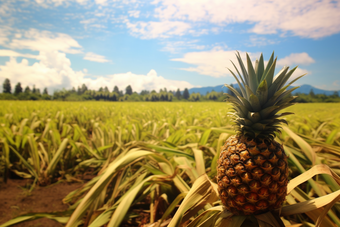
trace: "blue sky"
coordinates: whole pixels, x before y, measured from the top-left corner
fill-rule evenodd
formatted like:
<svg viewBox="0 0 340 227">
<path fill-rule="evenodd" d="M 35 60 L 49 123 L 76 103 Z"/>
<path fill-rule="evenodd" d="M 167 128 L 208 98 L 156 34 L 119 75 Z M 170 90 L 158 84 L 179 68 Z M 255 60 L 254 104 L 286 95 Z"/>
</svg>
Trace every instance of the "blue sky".
<svg viewBox="0 0 340 227">
<path fill-rule="evenodd" d="M 277 66 L 279 71 L 285 65 L 292 67 L 299 66 L 293 77 L 308 73 L 297 84 L 308 84 L 326 90 L 340 90 L 340 1 L 320 0 L 280 0 L 276 1 L 242 0 L 161 0 L 147 1 L 129 0 L 3 0 L 0 3 L 0 82 L 9 77 L 13 88 L 18 81 L 24 86 L 35 86 L 42 89 L 46 87 L 50 90 L 76 87 L 84 83 L 91 89 L 107 86 L 111 91 L 116 84 L 123 91 L 128 84 L 136 91 L 165 88 L 172 90 L 196 87 L 213 86 L 235 82 L 227 69 L 232 67 L 230 60 L 236 61 L 235 51 L 239 51 L 243 58 L 247 51 L 254 62 L 262 52 L 266 61 L 274 50 L 278 60 Z"/>
</svg>

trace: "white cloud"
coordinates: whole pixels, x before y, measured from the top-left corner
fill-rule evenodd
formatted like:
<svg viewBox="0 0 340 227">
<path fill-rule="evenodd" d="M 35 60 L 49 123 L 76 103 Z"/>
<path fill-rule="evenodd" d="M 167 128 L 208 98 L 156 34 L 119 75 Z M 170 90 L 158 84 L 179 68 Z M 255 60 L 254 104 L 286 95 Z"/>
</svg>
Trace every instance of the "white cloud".
<svg viewBox="0 0 340 227">
<path fill-rule="evenodd" d="M 94 15 L 98 17 L 103 17 L 107 15 L 103 12 L 99 12 L 101 13 L 95 13 Z"/>
<path fill-rule="evenodd" d="M 5 44 L 9 42 L 9 40 L 8 36 L 11 34 L 10 31 L 11 28 L 2 26 L 1 28 L 0 26 L 0 45 L 2 46 L 7 45 Z"/>
<path fill-rule="evenodd" d="M 188 23 L 187 23 L 179 21 L 164 21 L 154 22 L 156 21 L 148 22 L 143 22 L 141 21 L 134 23 L 127 21 L 126 24 L 132 34 L 136 36 L 142 36 L 140 37 L 144 39 L 163 38 L 168 38 L 168 37 L 176 35 L 181 36 L 188 32 L 192 26 Z"/>
<path fill-rule="evenodd" d="M 227 68 L 233 69 L 233 65 L 231 64 L 229 60 L 232 60 L 235 64 L 237 61 L 235 54 L 235 51 L 225 51 L 220 47 L 216 47 L 209 51 L 193 52 L 186 53 L 182 58 L 172 59 L 170 60 L 174 61 L 178 61 L 193 65 L 196 67 L 183 68 L 181 69 L 187 71 L 196 72 L 200 74 L 209 76 L 217 78 L 226 76 L 231 74 L 230 73 Z M 248 53 L 250 57 L 257 56 L 252 53 Z M 240 52 L 241 56 L 244 57 L 246 53 Z"/>
<path fill-rule="evenodd" d="M 65 1 L 66 4 L 68 2 L 65 0 L 35 0 L 35 2 L 43 7 L 47 8 L 49 5 L 58 6 L 62 5 Z M 81 3 L 82 1 L 80 0 L 81 1 L 77 0 L 77 2 Z"/>
<path fill-rule="evenodd" d="M 67 6 L 69 6 L 71 1 L 77 2 L 78 3 L 82 5 L 83 5 L 89 1 L 90 0 L 35 0 L 36 3 L 45 8 L 52 7 L 50 6 L 57 7 L 62 5 Z M 97 4 L 102 4 L 103 1 L 107 1 L 105 0 L 95 0 Z"/>
<path fill-rule="evenodd" d="M 139 18 L 140 14 L 140 11 L 136 10 L 130 10 L 132 11 L 128 11 L 128 13 L 130 17 Z"/>
<path fill-rule="evenodd" d="M 29 65 L 28 60 L 24 59 L 19 63 L 15 57 L 10 57 L 10 60 L 3 65 L 0 65 L 0 79 L 2 82 L 5 78 L 9 78 L 12 84 L 17 84 L 15 83 L 21 82 L 23 86 L 28 86 L 36 85 L 37 88 L 42 88 L 46 87 L 51 88 L 60 88 L 67 87 L 81 84 L 84 75 L 81 71 L 77 72 L 73 71 L 71 67 L 71 61 L 67 58 L 65 53 L 61 53 L 57 51 L 45 52 L 41 51 L 36 58 L 40 61 L 33 64 L 34 65 Z"/>
<path fill-rule="evenodd" d="M 1 30 L 0 33 L 0 45 L 4 45 L 5 43 L 9 41 L 9 39 L 5 36 L 1 34 Z"/>
<path fill-rule="evenodd" d="M 136 10 L 139 5 L 153 4 L 155 8 L 153 12 L 147 12 L 144 16 L 149 14 L 153 16 L 153 22 L 145 17 L 148 21 L 139 21 L 126 24 L 134 35 L 139 35 L 143 38 L 153 38 L 175 36 L 180 36 L 185 33 L 180 29 L 185 27 L 186 34 L 199 35 L 210 33 L 218 33 L 225 29 L 229 24 L 244 23 L 251 25 L 249 32 L 259 34 L 283 34 L 290 33 L 297 36 L 317 39 L 323 37 L 338 33 L 340 32 L 340 2 L 329 0 L 288 0 L 284 1 L 280 0 L 265 0 L 261 1 L 255 0 L 241 0 L 237 1 L 233 0 L 228 1 L 218 0 L 176 0 L 138 1 L 97 0 L 93 1 L 83 0 L 35 0 L 36 3 L 43 7 L 70 6 L 72 2 L 76 2 L 82 5 L 88 3 L 89 7 L 95 4 L 99 7 L 110 6 L 114 6 L 116 9 L 125 8 L 124 17 L 141 18 L 140 11 Z M 3 4 L 0 10 L 0 16 L 10 14 L 9 11 L 13 11 L 15 7 L 8 7 L 9 4 Z M 161 29 L 162 25 L 170 25 L 170 30 L 166 27 Z M 102 13 L 97 13 L 96 16 L 102 16 Z M 119 24 L 123 21 L 119 20 Z"/>
<path fill-rule="evenodd" d="M 65 5 L 68 6 L 70 5 L 70 2 L 76 2 L 83 5 L 88 2 L 94 2 L 98 5 L 100 6 L 104 6 L 108 5 L 105 3 L 109 2 L 112 2 L 117 3 L 115 2 L 120 2 L 123 4 L 137 3 L 136 2 L 136 0 L 119 0 L 121 1 L 113 0 L 96 0 L 92 1 L 88 0 L 36 0 L 34 1 L 44 7 L 55 6 Z M 24 0 L 26 1 L 28 0 Z"/>
<path fill-rule="evenodd" d="M 110 75 L 106 77 L 99 77 L 95 79 L 85 78 L 84 81 L 87 86 L 91 89 L 97 89 L 107 86 L 112 89 L 114 86 L 118 86 L 120 90 L 125 89 L 130 84 L 134 91 L 139 92 L 143 90 L 154 90 L 158 91 L 160 89 L 165 87 L 169 90 L 177 90 L 178 88 L 182 90 L 185 88 L 190 88 L 195 87 L 186 81 L 170 80 L 158 75 L 155 70 L 151 70 L 145 75 L 135 74 L 131 72 Z"/>
<path fill-rule="evenodd" d="M 338 84 L 339 82 L 339 80 L 334 81 L 332 84 L 334 87 L 339 87 L 340 85 Z"/>
<path fill-rule="evenodd" d="M 277 61 L 277 64 L 280 65 L 286 65 L 288 66 L 294 64 L 308 65 L 315 62 L 313 58 L 310 57 L 307 53 L 303 52 L 304 53 L 293 53 L 286 57 Z"/>
<path fill-rule="evenodd" d="M 209 51 L 193 52 L 186 53 L 182 58 L 170 59 L 173 61 L 177 61 L 182 62 L 193 65 L 195 66 L 181 69 L 187 71 L 196 72 L 200 74 L 217 78 L 222 77 L 228 76 L 232 76 L 229 71 L 228 68 L 235 72 L 234 67 L 230 61 L 233 61 L 236 66 L 239 67 L 237 59 L 235 55 L 236 51 L 233 50 L 229 51 L 224 50 L 220 47 L 216 47 Z M 309 64 L 315 61 L 305 53 L 294 53 L 278 61 L 277 65 L 284 65 L 289 62 L 289 65 L 298 63 L 302 64 Z M 311 72 L 301 68 L 297 68 L 292 77 L 292 78 L 296 78 L 296 77 L 306 73 L 310 74 Z M 255 59 L 259 57 L 261 53 L 251 53 L 247 52 L 254 64 Z M 239 51 L 242 59 L 246 66 L 246 56 L 245 52 Z"/>
<path fill-rule="evenodd" d="M 215 27 L 210 29 L 202 28 L 197 28 L 189 22 L 180 21 L 176 20 L 152 21 L 145 22 L 145 21 L 130 22 L 129 20 L 125 20 L 126 25 L 132 35 L 145 39 L 167 38 L 175 36 L 181 36 L 189 34 L 193 36 L 199 36 L 209 34 L 209 32 L 218 33 L 223 30 Z"/>
<path fill-rule="evenodd" d="M 22 35 L 21 38 L 13 38 L 10 43 L 5 46 L 14 49 L 27 49 L 35 51 L 61 51 L 67 53 L 75 54 L 77 53 L 81 53 L 81 47 L 77 41 L 70 36 L 66 34 L 60 33 L 53 33 L 49 31 L 40 31 L 36 29 L 29 29 L 31 30 L 21 32 Z"/>
<path fill-rule="evenodd" d="M 10 16 L 15 10 L 15 7 L 13 6 L 11 1 L 2 1 L 4 2 L 0 3 L 0 22 L 2 22 L 2 18 Z"/>
<path fill-rule="evenodd" d="M 290 81 L 298 77 L 303 75 L 308 76 L 312 74 L 312 72 L 308 70 L 298 67 L 294 72 L 290 78 L 289 81 Z M 291 70 L 294 67 L 290 67 Z M 277 67 L 280 69 L 282 68 Z"/>
<path fill-rule="evenodd" d="M 256 47 L 269 45 L 278 43 L 277 41 L 271 40 L 263 36 L 251 35 L 249 41 L 249 43 L 246 43 L 246 45 L 251 47 L 256 46 Z"/>
<path fill-rule="evenodd" d="M 93 18 L 89 19 L 80 21 L 81 24 L 85 24 L 85 25 L 93 23 L 97 21 L 97 19 L 96 18 Z"/>
<path fill-rule="evenodd" d="M 287 32 L 291 32 L 295 35 L 303 37 L 314 38 L 318 38 L 334 34 L 340 32 L 340 2 L 327 0 L 313 0 L 307 1 L 303 0 L 269 1 L 245 0 L 233 1 L 209 0 L 183 1 L 184 0 L 163 0 L 154 2 L 159 5 L 155 10 L 155 16 L 162 20 L 177 20 L 194 22 L 209 22 L 218 25 L 223 26 L 234 23 L 250 23 L 254 25 L 250 32 L 261 34 L 273 34 L 279 31 Z"/>
<path fill-rule="evenodd" d="M 86 53 L 86 54 L 84 58 L 86 60 L 97 62 L 103 63 L 106 62 L 110 62 L 110 60 L 108 60 L 104 57 L 106 56 L 99 55 L 91 52 L 90 52 Z"/>
<path fill-rule="evenodd" d="M 166 47 L 162 48 L 162 51 L 166 51 L 174 54 L 177 53 L 178 53 L 182 50 L 187 49 L 191 49 L 202 50 L 206 48 L 206 46 L 197 44 L 200 41 L 196 40 L 191 40 L 193 41 L 176 41 L 172 42 L 170 41 L 162 43 L 166 45 L 164 46 Z"/>
<path fill-rule="evenodd" d="M 81 24 L 84 24 L 84 27 L 86 31 L 88 28 L 92 28 L 103 29 L 108 28 L 104 25 L 100 23 L 105 23 L 105 19 L 98 20 L 97 18 L 90 18 L 92 19 L 88 19 L 80 21 Z M 106 14 L 102 13 L 98 16 L 100 17 L 106 16 L 104 15 Z M 97 16 L 99 15 L 95 14 Z"/>
<path fill-rule="evenodd" d="M 77 0 L 75 1 L 82 5 L 86 3 L 88 0 Z"/>
<path fill-rule="evenodd" d="M 96 4 L 103 5 L 105 5 L 107 1 L 108 0 L 95 0 Z"/>
<path fill-rule="evenodd" d="M 24 54 L 14 50 L 0 49 L 0 56 L 6 56 L 11 58 L 4 65 L 0 65 L 0 81 L 4 81 L 7 78 L 9 78 L 13 86 L 19 82 L 24 86 L 35 86 L 41 89 L 47 87 L 50 93 L 57 89 L 76 87 L 84 83 L 91 89 L 97 89 L 103 86 L 116 85 L 123 89 L 130 84 L 135 91 L 140 91 L 145 89 L 150 90 L 154 89 L 158 90 L 165 87 L 174 90 L 178 88 L 182 89 L 194 87 L 190 83 L 183 81 L 170 80 L 158 75 L 153 69 L 147 75 L 138 75 L 130 72 L 105 76 L 99 76 L 95 78 L 88 78 L 88 73 L 87 68 L 77 72 L 71 68 L 71 60 L 67 58 L 66 53 L 80 53 L 81 46 L 74 39 L 67 35 L 59 33 L 53 33 L 44 31 L 42 32 L 32 29 L 27 32 L 16 33 L 21 35 L 14 35 L 13 40 L 6 40 L 6 46 L 19 50 L 26 49 L 35 51 L 39 51 L 39 54 Z M 110 62 L 105 57 L 88 51 L 83 59 L 98 62 Z M 27 58 L 36 59 L 37 62 L 30 64 Z M 17 57 L 24 57 L 21 61 L 17 61 Z"/>
<path fill-rule="evenodd" d="M 30 54 L 24 54 L 16 52 L 12 50 L 10 50 L 0 49 L 0 56 L 5 57 L 21 57 L 30 58 L 37 59 L 38 57 L 38 56 Z"/>
<path fill-rule="evenodd" d="M 38 87 L 60 88 L 67 87 L 71 85 L 80 85 L 84 76 L 82 71 L 77 72 L 72 69 L 70 60 L 66 57 L 66 53 L 81 53 L 81 47 L 78 42 L 68 35 L 60 33 L 54 33 L 47 31 L 39 31 L 35 29 L 31 29 L 27 31 L 16 30 L 12 39 L 6 39 L 4 46 L 13 50 L 0 49 L 0 56 L 5 56 L 10 57 L 9 61 L 5 62 L 5 65 L 0 65 L 0 79 L 3 80 L 8 77 L 13 84 L 20 82 L 25 86 L 34 84 Z M 23 50 L 27 49 L 33 51 L 38 51 L 40 54 L 24 54 L 14 50 Z M 36 59 L 39 62 L 36 62 L 31 66 L 26 58 Z M 7 29 L 7 36 L 10 36 L 14 32 Z M 25 57 L 19 63 L 16 58 L 16 57 Z"/>
<path fill-rule="evenodd" d="M 93 24 L 89 26 L 91 27 L 103 29 L 107 28 L 106 27 L 105 25 L 97 24 Z"/>
</svg>

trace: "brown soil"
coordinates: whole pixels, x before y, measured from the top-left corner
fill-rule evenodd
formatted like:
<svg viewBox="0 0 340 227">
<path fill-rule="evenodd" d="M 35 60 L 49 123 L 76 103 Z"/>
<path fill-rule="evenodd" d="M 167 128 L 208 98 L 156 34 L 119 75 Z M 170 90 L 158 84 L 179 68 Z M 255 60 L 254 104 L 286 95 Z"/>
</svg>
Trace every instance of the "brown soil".
<svg viewBox="0 0 340 227">
<path fill-rule="evenodd" d="M 17 216 L 30 213 L 40 213 L 61 212 L 67 210 L 68 206 L 62 203 L 62 199 L 70 192 L 82 186 L 80 183 L 68 183 L 64 182 L 44 187 L 36 187 L 30 194 L 25 187 L 28 184 L 27 180 L 9 179 L 7 184 L 0 182 L 0 225 Z M 63 225 L 53 220 L 45 218 L 41 218 L 35 220 L 23 222 L 12 226 L 19 227 L 59 227 Z"/>
</svg>

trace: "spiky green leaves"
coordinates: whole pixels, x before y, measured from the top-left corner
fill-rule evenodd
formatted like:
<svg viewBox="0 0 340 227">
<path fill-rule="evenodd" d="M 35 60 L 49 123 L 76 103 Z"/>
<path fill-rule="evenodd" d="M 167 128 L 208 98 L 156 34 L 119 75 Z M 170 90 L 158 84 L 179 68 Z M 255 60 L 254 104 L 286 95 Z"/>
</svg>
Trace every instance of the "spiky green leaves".
<svg viewBox="0 0 340 227">
<path fill-rule="evenodd" d="M 236 126 L 238 132 L 249 137 L 256 138 L 266 138 L 270 140 L 274 138 L 276 132 L 280 132 L 280 123 L 287 123 L 285 120 L 277 118 L 293 113 L 288 112 L 280 114 L 277 113 L 287 107 L 293 105 L 293 102 L 296 97 L 290 95 L 297 87 L 286 90 L 289 86 L 304 75 L 297 78 L 287 85 L 285 85 L 297 67 L 296 67 L 289 71 L 289 67 L 284 67 L 275 77 L 274 75 L 277 59 L 276 57 L 274 60 L 274 51 L 272 54 L 266 66 L 264 65 L 263 54 L 255 63 L 255 67 L 253 67 L 251 60 L 248 54 L 246 54 L 247 64 L 247 69 L 244 64 L 238 51 L 236 55 L 241 70 L 239 71 L 233 62 L 232 63 L 236 70 L 238 77 L 229 69 L 239 85 L 240 91 L 228 85 L 225 85 L 234 95 L 227 94 L 229 102 L 233 104 L 235 112 L 234 119 Z"/>
</svg>

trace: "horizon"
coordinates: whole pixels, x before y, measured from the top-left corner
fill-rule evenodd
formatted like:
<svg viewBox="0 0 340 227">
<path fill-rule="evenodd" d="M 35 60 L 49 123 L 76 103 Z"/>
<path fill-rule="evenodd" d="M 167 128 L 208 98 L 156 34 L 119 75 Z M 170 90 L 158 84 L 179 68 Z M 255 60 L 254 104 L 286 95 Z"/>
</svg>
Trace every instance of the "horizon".
<svg viewBox="0 0 340 227">
<path fill-rule="evenodd" d="M 159 90 L 165 88 L 173 91 L 201 87 L 212 87 L 236 82 L 226 68 L 234 70 L 229 60 L 236 62 L 235 54 L 237 49 L 244 60 L 246 51 L 254 62 L 263 52 L 264 60 L 268 60 L 273 51 L 278 58 L 277 73 L 285 64 L 291 68 L 300 65 L 292 77 L 307 73 L 307 75 L 296 82 L 296 85 L 310 85 L 319 89 L 340 91 L 340 77 L 337 67 L 340 63 L 338 39 L 340 41 L 340 1 L 275 1 L 271 3 L 263 1 L 245 0 L 237 2 L 203 0 L 199 1 L 157 0 L 150 2 L 135 0 L 71 0 L 38 0 L 19 1 L 7 0 L 0 3 L 0 69 L 0 79 L 2 84 L 6 77 L 11 80 L 12 90 L 19 81 L 23 87 L 34 85 L 42 91 L 46 86 L 50 93 L 55 90 L 76 88 L 84 83 L 90 89 L 96 90 L 107 85 L 110 91 L 117 85 L 121 91 L 129 85 L 138 93 L 143 90 Z"/>
</svg>

